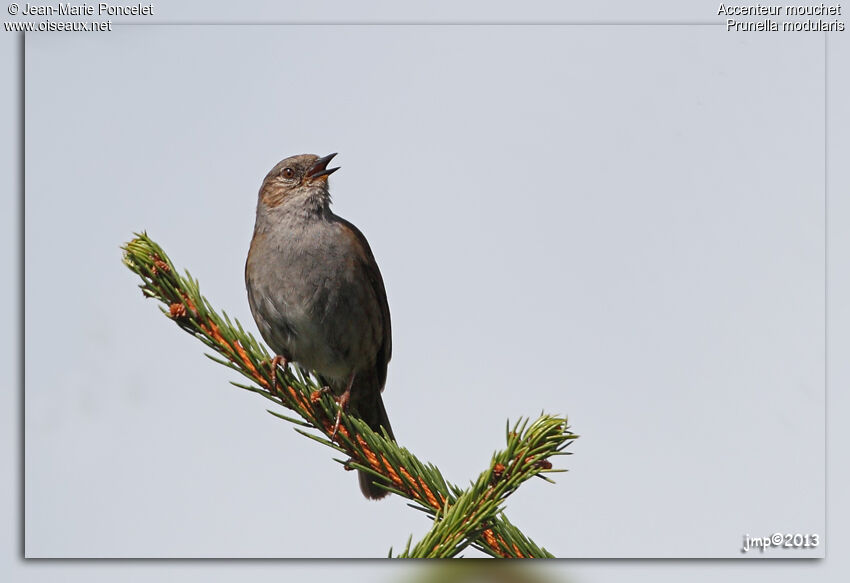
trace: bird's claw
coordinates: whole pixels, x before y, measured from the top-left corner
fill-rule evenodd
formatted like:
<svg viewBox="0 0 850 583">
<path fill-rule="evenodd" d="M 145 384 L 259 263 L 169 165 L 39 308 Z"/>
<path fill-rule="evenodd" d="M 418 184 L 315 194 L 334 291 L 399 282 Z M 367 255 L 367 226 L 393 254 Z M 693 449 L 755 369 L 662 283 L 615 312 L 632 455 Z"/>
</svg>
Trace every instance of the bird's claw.
<svg viewBox="0 0 850 583">
<path fill-rule="evenodd" d="M 270 366 L 272 377 L 271 390 L 271 394 L 275 397 L 278 393 L 278 379 L 277 370 L 278 366 L 282 364 L 282 367 L 285 369 L 288 364 L 286 358 L 280 355 L 276 355 L 270 362 Z"/>
<path fill-rule="evenodd" d="M 335 422 L 331 436 L 331 441 L 335 441 L 340 424 L 342 411 L 347 411 L 350 398 L 350 390 L 346 390 L 342 395 L 335 399 L 339 406 L 335 420 Z"/>
</svg>

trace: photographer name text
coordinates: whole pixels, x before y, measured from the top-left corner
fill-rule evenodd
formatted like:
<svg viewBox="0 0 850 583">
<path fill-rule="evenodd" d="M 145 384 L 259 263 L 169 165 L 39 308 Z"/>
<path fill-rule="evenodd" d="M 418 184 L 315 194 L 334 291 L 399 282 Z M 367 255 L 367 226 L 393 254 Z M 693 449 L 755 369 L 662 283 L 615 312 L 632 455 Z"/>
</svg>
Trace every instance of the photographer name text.
<svg viewBox="0 0 850 583">
<path fill-rule="evenodd" d="M 95 4 L 83 4 L 63 3 L 39 5 L 26 3 L 20 9 L 19 14 L 27 16 L 132 16 L 150 16 L 154 14 L 153 4 L 117 5 L 102 2 Z"/>
</svg>

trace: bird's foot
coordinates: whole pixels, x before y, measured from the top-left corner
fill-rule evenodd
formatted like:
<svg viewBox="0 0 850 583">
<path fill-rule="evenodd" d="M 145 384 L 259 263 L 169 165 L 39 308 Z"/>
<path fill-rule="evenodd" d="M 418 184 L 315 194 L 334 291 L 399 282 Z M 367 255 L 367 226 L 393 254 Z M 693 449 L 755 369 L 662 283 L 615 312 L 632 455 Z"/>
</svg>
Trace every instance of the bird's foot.
<svg viewBox="0 0 850 583">
<path fill-rule="evenodd" d="M 331 437 L 331 441 L 334 441 L 340 425 L 342 411 L 346 411 L 347 412 L 350 399 L 350 390 L 348 390 L 344 393 L 336 400 L 339 406 L 339 408 L 335 420 L 335 422 Z"/>
<path fill-rule="evenodd" d="M 336 417 L 334 426 L 331 437 L 331 441 L 335 440 L 339 427 L 341 419 L 341 415 L 343 411 L 347 411 L 350 400 L 352 387 L 355 375 L 352 373 L 345 391 L 336 399 L 339 407 Z"/>
<path fill-rule="evenodd" d="M 280 355 L 276 355 L 271 361 L 270 365 L 272 377 L 271 394 L 275 397 L 278 393 L 279 386 L 278 385 L 278 378 L 277 371 L 279 364 L 285 370 L 288 363 L 286 358 Z"/>
</svg>

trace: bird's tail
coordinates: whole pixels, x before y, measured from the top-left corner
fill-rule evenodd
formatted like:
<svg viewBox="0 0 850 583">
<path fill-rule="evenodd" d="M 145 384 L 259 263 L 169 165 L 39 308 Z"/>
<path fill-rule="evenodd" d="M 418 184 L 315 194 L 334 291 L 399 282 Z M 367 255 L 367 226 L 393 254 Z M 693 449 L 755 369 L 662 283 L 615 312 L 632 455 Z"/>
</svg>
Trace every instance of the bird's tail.
<svg viewBox="0 0 850 583">
<path fill-rule="evenodd" d="M 374 431 L 380 434 L 382 426 L 391 439 L 395 439 L 383 402 L 380 390 L 375 383 L 370 383 L 369 386 L 352 387 L 352 403 L 356 412 L 367 424 Z M 388 482 L 358 469 L 358 478 L 361 491 L 365 497 L 376 500 L 385 497 L 389 492 L 377 484 Z"/>
</svg>

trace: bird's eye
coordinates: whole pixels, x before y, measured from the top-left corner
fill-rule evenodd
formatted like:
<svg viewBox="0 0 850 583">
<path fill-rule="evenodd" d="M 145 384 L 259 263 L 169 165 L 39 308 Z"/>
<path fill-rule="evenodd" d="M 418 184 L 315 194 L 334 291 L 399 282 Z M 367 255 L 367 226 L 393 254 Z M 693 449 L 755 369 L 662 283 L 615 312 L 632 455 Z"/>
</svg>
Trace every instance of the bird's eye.
<svg viewBox="0 0 850 583">
<path fill-rule="evenodd" d="M 286 179 L 291 179 L 295 176 L 295 172 L 292 168 L 286 167 L 281 172 L 282 177 Z"/>
</svg>

